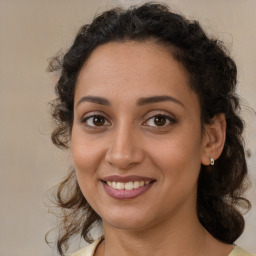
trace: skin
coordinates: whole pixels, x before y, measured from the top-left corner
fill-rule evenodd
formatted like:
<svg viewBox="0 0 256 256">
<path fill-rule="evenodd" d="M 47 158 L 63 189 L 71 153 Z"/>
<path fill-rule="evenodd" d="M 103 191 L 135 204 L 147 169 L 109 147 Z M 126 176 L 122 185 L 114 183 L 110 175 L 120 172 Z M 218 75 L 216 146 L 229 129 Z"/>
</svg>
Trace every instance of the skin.
<svg viewBox="0 0 256 256">
<path fill-rule="evenodd" d="M 198 220 L 196 210 L 197 181 L 201 164 L 208 165 L 210 156 L 216 160 L 220 155 L 224 145 L 226 124 L 224 116 L 220 114 L 213 119 L 213 124 L 205 126 L 205 132 L 201 131 L 200 107 L 197 95 L 190 89 L 186 73 L 182 65 L 173 59 L 168 49 L 153 42 L 128 42 L 120 43 L 112 42 L 96 48 L 80 72 L 76 86 L 74 102 L 74 120 L 71 139 L 72 154 L 78 182 L 85 197 L 89 203 L 102 219 L 105 239 L 98 247 L 95 255 L 113 256 L 118 255 L 145 255 L 149 256 L 160 255 L 193 255 L 227 255 L 234 247 L 222 243 L 213 238 L 201 225 Z M 133 199 L 123 200 L 114 199 L 105 192 L 101 180 L 108 175 L 128 176 L 133 175 L 151 178 L 155 180 L 154 184 L 143 194 Z M 142 104 L 142 98 L 154 97 L 164 95 L 173 99 L 156 102 L 149 101 Z M 88 100 L 88 96 L 100 97 L 100 101 Z M 155 118 L 162 114 L 161 123 Z M 98 121 L 92 116 L 98 114 Z"/>
</svg>

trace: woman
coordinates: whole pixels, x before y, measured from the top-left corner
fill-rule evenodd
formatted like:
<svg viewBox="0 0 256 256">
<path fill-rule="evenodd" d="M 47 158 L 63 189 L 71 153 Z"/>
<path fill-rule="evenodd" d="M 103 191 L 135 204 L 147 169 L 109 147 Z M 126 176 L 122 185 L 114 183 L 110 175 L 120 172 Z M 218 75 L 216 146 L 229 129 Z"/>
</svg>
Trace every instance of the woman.
<svg viewBox="0 0 256 256">
<path fill-rule="evenodd" d="M 68 176 L 57 188 L 56 204 L 64 211 L 59 224 L 60 230 L 57 246 L 60 254 L 64 255 L 73 236 L 78 234 L 91 243 L 90 230 L 96 225 L 102 225 L 104 235 L 73 256 L 148 255 L 213 255 L 251 255 L 233 244 L 243 231 L 244 219 L 237 207 L 243 202 L 248 209 L 251 203 L 242 197 L 247 170 L 242 139 L 243 123 L 237 112 L 239 111 L 239 99 L 235 93 L 237 72 L 235 64 L 219 41 L 208 37 L 196 21 L 189 21 L 180 15 L 173 13 L 164 5 L 150 3 L 137 7 L 133 7 L 127 10 L 115 9 L 108 11 L 95 18 L 92 23 L 81 28 L 72 46 L 61 61 L 57 56 L 51 64 L 50 70 L 61 70 L 60 78 L 56 86 L 57 98 L 53 105 L 53 117 L 56 122 L 56 127 L 52 134 L 53 143 L 61 148 L 71 148 L 74 166 Z"/>
</svg>

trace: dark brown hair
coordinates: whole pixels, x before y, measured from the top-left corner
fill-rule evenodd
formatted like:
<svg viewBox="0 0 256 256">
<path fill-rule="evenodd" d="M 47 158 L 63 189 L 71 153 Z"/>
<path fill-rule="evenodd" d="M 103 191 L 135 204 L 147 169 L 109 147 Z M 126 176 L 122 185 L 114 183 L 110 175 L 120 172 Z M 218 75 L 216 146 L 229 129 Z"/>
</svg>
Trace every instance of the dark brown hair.
<svg viewBox="0 0 256 256">
<path fill-rule="evenodd" d="M 113 9 L 105 12 L 95 18 L 90 25 L 84 25 L 78 33 L 72 46 L 62 58 L 58 56 L 52 59 L 48 69 L 52 71 L 60 70 L 61 74 L 56 86 L 57 97 L 52 104 L 52 116 L 55 121 L 55 128 L 52 134 L 52 142 L 60 148 L 68 148 L 72 129 L 73 117 L 74 92 L 78 75 L 83 65 L 97 47 L 108 42 L 141 41 L 152 40 L 169 48 L 171 53 L 176 60 L 183 64 L 188 73 L 192 90 L 197 93 L 201 106 L 201 113 L 202 127 L 211 121 L 215 115 L 221 113 L 225 114 L 227 124 L 225 145 L 222 154 L 213 167 L 201 166 L 198 184 L 198 196 L 197 205 L 198 217 L 203 226 L 216 238 L 226 243 L 232 243 L 242 234 L 244 227 L 244 219 L 238 208 L 242 201 L 245 208 L 249 209 L 250 202 L 241 196 L 246 187 L 247 168 L 242 137 L 243 127 L 243 122 L 238 114 L 240 109 L 239 99 L 235 92 L 237 81 L 237 71 L 235 63 L 230 57 L 222 43 L 216 39 L 208 37 L 197 21 L 191 21 L 180 15 L 172 12 L 167 6 L 160 4 L 148 3 L 143 5 L 124 10 L 120 8 Z M 75 235 L 79 234 L 87 241 L 91 242 L 89 232 L 93 225 L 101 220 L 91 207 L 83 196 L 79 187 L 73 169 L 65 180 L 58 185 L 55 200 L 56 205 L 63 210 L 59 227 L 60 232 L 57 243 L 58 250 L 61 255 L 67 250 L 69 239 Z"/>
</svg>

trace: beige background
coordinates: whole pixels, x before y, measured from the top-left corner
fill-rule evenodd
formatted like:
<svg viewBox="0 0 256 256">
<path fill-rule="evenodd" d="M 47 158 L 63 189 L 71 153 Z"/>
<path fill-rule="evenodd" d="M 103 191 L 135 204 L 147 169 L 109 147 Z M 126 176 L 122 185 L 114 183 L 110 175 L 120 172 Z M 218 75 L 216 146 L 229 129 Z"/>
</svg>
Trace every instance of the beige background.
<svg viewBox="0 0 256 256">
<path fill-rule="evenodd" d="M 0 146 L 0 256 L 32 256 L 55 255 L 54 251 L 49 248 L 44 241 L 44 234 L 54 226 L 54 218 L 50 217 L 43 202 L 47 189 L 58 181 L 65 173 L 70 160 L 69 153 L 62 152 L 52 146 L 49 138 L 50 130 L 50 123 L 47 102 L 54 97 L 54 76 L 46 73 L 47 59 L 61 49 L 65 50 L 71 43 L 74 36 L 81 25 L 90 21 L 94 14 L 116 5 L 127 5 L 142 1 L 73 0 L 0 0 Z M 244 103 L 256 109 L 255 95 L 256 91 L 256 52 L 255 48 L 256 36 L 256 0 L 166 0 L 175 10 L 183 13 L 189 17 L 199 19 L 209 32 L 223 39 L 229 46 L 239 68 L 239 92 L 244 99 Z M 253 202 L 253 209 L 246 215 L 247 223 L 245 232 L 238 243 L 250 250 L 256 252 L 256 196 L 255 185 L 256 159 L 255 155 L 256 135 L 256 121 L 252 112 L 247 108 L 244 112 L 246 119 L 250 124 L 247 128 L 246 140 L 248 149 L 253 155 L 248 161 L 251 174 L 253 178 L 253 186 L 249 195 Z"/>
</svg>

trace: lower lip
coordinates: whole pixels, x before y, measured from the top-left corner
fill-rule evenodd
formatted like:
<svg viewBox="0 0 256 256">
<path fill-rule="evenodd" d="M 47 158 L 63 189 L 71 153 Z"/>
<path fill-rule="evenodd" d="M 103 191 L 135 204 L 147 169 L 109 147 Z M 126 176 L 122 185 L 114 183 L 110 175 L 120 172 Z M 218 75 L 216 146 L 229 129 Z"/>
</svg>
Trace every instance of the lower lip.
<svg viewBox="0 0 256 256">
<path fill-rule="evenodd" d="M 113 198 L 118 199 L 132 199 L 137 197 L 143 194 L 150 189 L 154 182 L 151 183 L 135 189 L 129 190 L 121 190 L 115 189 L 109 186 L 104 182 L 102 181 L 103 186 L 108 195 Z"/>
</svg>

